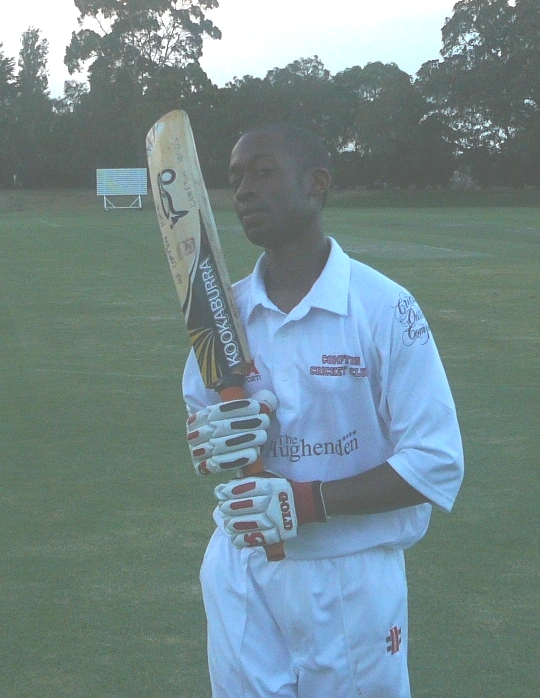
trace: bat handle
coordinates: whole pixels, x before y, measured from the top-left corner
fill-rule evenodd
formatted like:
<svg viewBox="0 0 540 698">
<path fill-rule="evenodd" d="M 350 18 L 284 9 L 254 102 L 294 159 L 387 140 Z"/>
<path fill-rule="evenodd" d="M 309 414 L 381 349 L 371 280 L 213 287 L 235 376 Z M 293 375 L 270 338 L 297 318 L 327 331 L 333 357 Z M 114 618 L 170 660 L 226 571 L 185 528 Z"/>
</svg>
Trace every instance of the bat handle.
<svg viewBox="0 0 540 698">
<path fill-rule="evenodd" d="M 245 399 L 247 396 L 243 387 L 239 386 L 230 386 L 219 390 L 220 397 L 223 401 L 227 401 Z M 267 556 L 267 560 L 273 562 L 283 560 L 285 556 L 283 541 L 278 543 L 272 544 L 264 546 Z M 243 468 L 243 475 L 247 477 L 256 475 L 260 473 L 264 472 L 264 465 L 260 455 L 257 460 L 250 465 Z"/>
</svg>

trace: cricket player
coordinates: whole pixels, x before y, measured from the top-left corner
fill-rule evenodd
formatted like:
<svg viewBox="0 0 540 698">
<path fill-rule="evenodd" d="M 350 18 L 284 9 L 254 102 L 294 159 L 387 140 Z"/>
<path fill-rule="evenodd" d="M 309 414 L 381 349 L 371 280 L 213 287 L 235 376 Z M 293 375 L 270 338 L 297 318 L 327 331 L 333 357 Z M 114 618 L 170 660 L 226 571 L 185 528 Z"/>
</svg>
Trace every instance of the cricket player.
<svg viewBox="0 0 540 698">
<path fill-rule="evenodd" d="M 216 490 L 215 530 L 204 557 L 201 578 L 208 628 L 209 669 L 214 698 L 405 698 L 410 695 L 407 661 L 407 590 L 403 551 L 425 536 L 433 506 L 450 512 L 464 475 L 462 446 L 454 403 L 432 333 L 417 302 L 408 291 L 371 268 L 350 258 L 323 230 L 323 209 L 331 181 L 329 155 L 321 142 L 309 131 L 282 125 L 269 125 L 245 132 L 232 151 L 229 173 L 236 211 L 249 242 L 263 249 L 252 275 L 234 285 L 253 360 L 245 385 L 250 400 L 216 404 L 216 394 L 205 389 L 193 353 L 186 363 L 183 386 L 188 412 L 188 443 L 196 472 L 222 475 Z M 286 559 L 268 563 L 262 545 L 284 540 Z M 243 477 L 241 467 L 254 461 L 262 452 L 267 476 Z"/>
</svg>

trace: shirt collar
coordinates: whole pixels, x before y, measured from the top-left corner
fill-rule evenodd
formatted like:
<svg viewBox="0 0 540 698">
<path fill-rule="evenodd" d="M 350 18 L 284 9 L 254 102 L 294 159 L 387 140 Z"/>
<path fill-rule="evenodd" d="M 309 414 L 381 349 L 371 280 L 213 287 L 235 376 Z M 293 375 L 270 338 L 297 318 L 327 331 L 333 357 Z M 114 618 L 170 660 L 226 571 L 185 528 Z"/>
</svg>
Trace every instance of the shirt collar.
<svg viewBox="0 0 540 698">
<path fill-rule="evenodd" d="M 347 315 L 350 274 L 350 258 L 333 238 L 329 238 L 331 242 L 330 254 L 325 267 L 305 298 L 301 302 L 290 314 L 291 319 L 295 316 L 302 317 L 312 308 L 317 308 L 341 315 Z M 249 315 L 258 306 L 275 309 L 274 305 L 267 297 L 264 282 L 264 273 L 266 265 L 264 253 L 256 263 L 251 279 L 251 293 Z"/>
</svg>

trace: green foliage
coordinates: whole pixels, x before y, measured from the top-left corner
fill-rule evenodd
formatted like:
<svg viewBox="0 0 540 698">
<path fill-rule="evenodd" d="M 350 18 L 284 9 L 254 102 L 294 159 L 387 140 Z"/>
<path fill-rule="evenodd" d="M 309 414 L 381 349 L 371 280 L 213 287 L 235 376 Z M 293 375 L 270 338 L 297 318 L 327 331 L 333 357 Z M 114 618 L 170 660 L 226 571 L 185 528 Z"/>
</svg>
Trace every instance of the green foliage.
<svg viewBox="0 0 540 698">
<path fill-rule="evenodd" d="M 27 186 L 44 185 L 52 175 L 52 165 L 49 155 L 52 151 L 52 141 L 51 136 L 53 119 L 52 104 L 48 90 L 48 72 L 47 63 L 49 47 L 47 40 L 42 38 L 40 30 L 31 27 L 22 34 L 22 44 L 19 56 L 19 70 L 17 78 L 17 96 L 14 102 L 16 153 L 15 172 L 20 182 Z"/>
<path fill-rule="evenodd" d="M 14 105 L 16 93 L 15 60 L 6 56 L 2 50 L 3 46 L 0 42 L 0 186 L 9 186 L 12 182 L 12 178 L 15 168 L 16 155 L 15 150 L 15 120 Z"/>
<path fill-rule="evenodd" d="M 48 91 L 47 57 L 48 53 L 48 42 L 41 38 L 39 30 L 31 27 L 22 34 L 22 44 L 18 61 L 18 73 L 15 72 L 15 60 L 5 57 L 0 43 L 0 186 L 11 186 L 18 184 L 34 185 L 44 183 L 51 175 L 49 157 L 51 150 L 50 132 L 52 121 L 52 105 Z"/>
<path fill-rule="evenodd" d="M 145 133 L 162 114 L 179 107 L 189 112 L 207 185 L 224 187 L 230 150 L 243 130 L 263 122 L 289 122 L 313 130 L 325 140 L 333 157 L 335 185 L 341 188 L 399 188 L 448 187 L 455 173 L 482 187 L 540 185 L 540 4 L 535 0 L 460 0 L 442 29 L 442 60 L 426 62 L 414 79 L 394 64 L 378 62 L 352 66 L 332 76 L 317 55 L 270 69 L 264 78 L 245 75 L 218 89 L 199 64 L 204 39 L 219 39 L 220 31 L 204 16 L 218 4 L 216 0 L 75 0 L 80 26 L 66 50 L 65 61 L 71 71 L 88 67 L 88 85 L 67 81 L 63 98 L 52 100 L 48 92 L 47 43 L 33 27 L 25 32 L 16 75 L 14 61 L 0 54 L 0 186 L 11 186 L 14 174 L 23 186 L 69 186 L 92 185 L 97 167 L 145 166 Z"/>
<path fill-rule="evenodd" d="M 118 72 L 127 74 L 134 85 L 144 92 L 150 78 L 156 75 L 166 66 L 179 66 L 198 60 L 202 53 L 202 43 L 205 36 L 216 39 L 221 38 L 221 33 L 204 15 L 204 11 L 218 6 L 217 0 L 74 0 L 80 14 L 78 23 L 92 22 L 97 28 L 82 28 L 79 32 L 73 33 L 71 42 L 66 51 L 66 64 L 72 74 L 89 61 L 93 61 L 90 67 L 90 74 L 105 73 L 113 82 Z"/>
<path fill-rule="evenodd" d="M 33 27 L 31 27 L 22 34 L 22 47 L 19 56 L 19 62 L 18 85 L 20 93 L 24 96 L 35 95 L 40 97 L 48 95 L 48 77 L 47 62 L 49 47 L 47 39 L 42 39 L 40 35 L 40 30 Z"/>
<path fill-rule="evenodd" d="M 339 160 L 337 182 L 342 185 L 362 185 L 370 187 L 385 184 L 389 186 L 434 185 L 447 183 L 452 165 L 449 151 L 437 122 L 432 119 L 425 119 L 428 109 L 422 94 L 414 87 L 408 74 L 400 70 L 396 64 L 368 63 L 364 68 L 356 66 L 337 74 L 334 81 L 339 92 L 341 110 L 338 110 L 340 145 L 345 151 Z"/>
<path fill-rule="evenodd" d="M 417 84 L 432 104 L 433 110 L 446 120 L 453 129 L 455 143 L 463 153 L 472 154 L 473 170 L 481 182 L 487 183 L 493 174 L 475 165 L 476 151 L 482 149 L 498 153 L 506 153 L 509 161 L 519 159 L 518 154 L 532 148 L 537 162 L 540 150 L 540 4 L 535 0 L 462 0 L 455 5 L 453 15 L 446 22 L 442 30 L 442 61 L 432 61 L 424 65 L 419 72 Z M 540 168 L 529 166 L 521 183 L 540 184 Z"/>
<path fill-rule="evenodd" d="M 73 121 L 83 118 L 91 129 L 93 154 L 87 159 L 97 167 L 145 166 L 145 135 L 150 125 L 162 112 L 155 114 L 161 104 L 169 104 L 209 82 L 198 64 L 204 37 L 219 39 L 222 33 L 205 16 L 205 11 L 217 6 L 217 0 L 74 0 L 79 13 L 80 30 L 72 34 L 71 42 L 66 51 L 65 62 L 72 73 L 89 64 L 90 93 L 73 116 Z M 87 119 L 88 111 L 94 113 L 94 119 Z"/>
</svg>

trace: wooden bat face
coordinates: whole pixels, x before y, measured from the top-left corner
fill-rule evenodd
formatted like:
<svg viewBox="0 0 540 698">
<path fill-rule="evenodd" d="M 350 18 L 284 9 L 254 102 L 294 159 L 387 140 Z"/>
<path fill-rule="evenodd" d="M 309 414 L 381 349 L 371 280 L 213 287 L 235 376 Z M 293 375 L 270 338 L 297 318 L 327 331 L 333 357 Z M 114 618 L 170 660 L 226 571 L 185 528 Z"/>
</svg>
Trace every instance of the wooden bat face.
<svg viewBox="0 0 540 698">
<path fill-rule="evenodd" d="M 228 382 L 234 383 L 237 376 L 244 376 L 250 360 L 246 337 L 236 309 L 232 290 L 208 197 L 202 176 L 188 118 L 184 112 L 175 111 L 168 114 L 156 123 L 147 135 L 147 151 L 150 176 L 158 220 L 166 252 L 186 323 L 205 386 L 217 390 Z"/>
<path fill-rule="evenodd" d="M 245 395 L 243 385 L 246 373 L 251 362 L 246 337 L 239 317 L 208 197 L 201 173 L 192 133 L 187 115 L 179 110 L 166 115 L 156 123 L 147 136 L 147 152 L 151 182 L 158 219 L 169 263 L 205 387 L 218 391 L 223 401 L 242 399 Z M 285 556 L 282 542 L 264 547 L 269 561 L 282 560 Z M 254 475 L 264 470 L 261 457 L 244 470 L 244 475 Z"/>
</svg>

